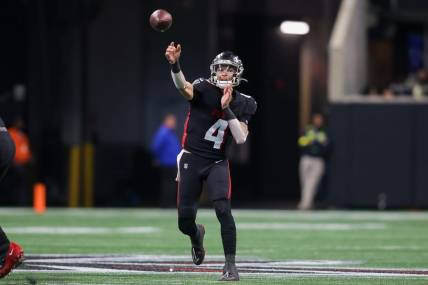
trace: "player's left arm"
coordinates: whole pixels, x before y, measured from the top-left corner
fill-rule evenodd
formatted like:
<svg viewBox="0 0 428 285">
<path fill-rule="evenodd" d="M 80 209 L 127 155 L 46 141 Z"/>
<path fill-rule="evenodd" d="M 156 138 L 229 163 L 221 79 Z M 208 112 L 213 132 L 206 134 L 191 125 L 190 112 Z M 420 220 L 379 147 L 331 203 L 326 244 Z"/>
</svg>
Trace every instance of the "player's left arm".
<svg viewBox="0 0 428 285">
<path fill-rule="evenodd" d="M 223 91 L 223 95 L 221 99 L 222 108 L 225 114 L 225 118 L 228 122 L 228 124 L 234 139 L 237 144 L 243 144 L 246 140 L 249 133 L 248 126 L 245 122 L 242 122 L 237 119 L 236 116 L 230 108 L 229 105 L 232 99 L 232 94 L 233 90 L 231 86 L 227 86 Z"/>
<path fill-rule="evenodd" d="M 246 142 L 247 137 L 249 133 L 247 124 L 243 122 L 241 122 L 235 117 L 236 118 L 228 119 L 227 121 L 233 137 L 234 137 L 236 143 L 238 144 L 242 144 Z M 225 116 L 231 118 L 230 113 L 234 114 L 233 113 L 229 108 L 226 109 L 230 111 L 228 115 Z"/>
</svg>

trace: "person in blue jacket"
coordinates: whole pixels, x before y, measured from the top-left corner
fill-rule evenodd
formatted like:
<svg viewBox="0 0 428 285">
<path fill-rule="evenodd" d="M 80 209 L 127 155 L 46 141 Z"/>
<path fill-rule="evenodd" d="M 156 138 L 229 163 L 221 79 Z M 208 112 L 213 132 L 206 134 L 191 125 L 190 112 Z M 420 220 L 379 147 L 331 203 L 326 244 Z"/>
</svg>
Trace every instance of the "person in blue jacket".
<svg viewBox="0 0 428 285">
<path fill-rule="evenodd" d="M 176 159 L 181 149 L 179 139 L 175 131 L 176 127 L 176 117 L 172 114 L 167 114 L 164 118 L 163 122 L 156 132 L 152 140 L 151 149 L 156 165 L 160 168 L 161 184 L 160 207 L 175 207 L 176 193 L 176 184 L 175 179 L 177 170 Z"/>
</svg>

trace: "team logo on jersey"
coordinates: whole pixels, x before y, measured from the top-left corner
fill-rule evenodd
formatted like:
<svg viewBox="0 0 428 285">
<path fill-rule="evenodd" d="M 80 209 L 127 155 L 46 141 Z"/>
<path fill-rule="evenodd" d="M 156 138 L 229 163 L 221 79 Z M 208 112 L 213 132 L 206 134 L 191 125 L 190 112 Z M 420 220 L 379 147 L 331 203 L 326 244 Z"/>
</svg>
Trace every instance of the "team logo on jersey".
<svg viewBox="0 0 428 285">
<path fill-rule="evenodd" d="M 188 163 L 184 163 L 183 167 L 184 169 L 188 169 L 188 165 L 189 167 Z"/>
</svg>

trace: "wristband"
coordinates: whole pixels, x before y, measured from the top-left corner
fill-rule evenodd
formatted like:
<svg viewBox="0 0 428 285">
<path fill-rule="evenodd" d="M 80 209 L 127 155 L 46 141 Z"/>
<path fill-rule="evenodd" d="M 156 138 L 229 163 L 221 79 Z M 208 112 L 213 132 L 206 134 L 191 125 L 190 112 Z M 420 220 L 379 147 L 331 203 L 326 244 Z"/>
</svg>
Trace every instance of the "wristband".
<svg viewBox="0 0 428 285">
<path fill-rule="evenodd" d="M 177 59 L 175 63 L 171 64 L 171 69 L 173 73 L 179 73 L 181 70 L 179 60 Z"/>
</svg>

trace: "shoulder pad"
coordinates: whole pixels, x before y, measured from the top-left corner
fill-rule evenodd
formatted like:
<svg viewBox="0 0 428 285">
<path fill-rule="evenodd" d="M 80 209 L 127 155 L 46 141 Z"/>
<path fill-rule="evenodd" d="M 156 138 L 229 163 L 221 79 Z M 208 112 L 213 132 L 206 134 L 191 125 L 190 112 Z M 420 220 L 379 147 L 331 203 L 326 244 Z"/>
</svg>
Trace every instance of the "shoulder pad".
<svg viewBox="0 0 428 285">
<path fill-rule="evenodd" d="M 203 78 L 199 78 L 195 80 L 194 80 L 192 84 L 193 85 L 195 85 L 201 83 L 206 79 Z"/>
<path fill-rule="evenodd" d="M 255 114 L 255 113 L 257 109 L 257 103 L 253 97 L 242 93 L 238 93 L 243 96 L 246 102 L 246 106 L 247 113 L 251 114 L 251 115 Z"/>
<path fill-rule="evenodd" d="M 255 100 L 249 95 L 247 95 L 240 92 L 238 92 L 238 93 L 248 99 L 252 99 Z"/>
</svg>

